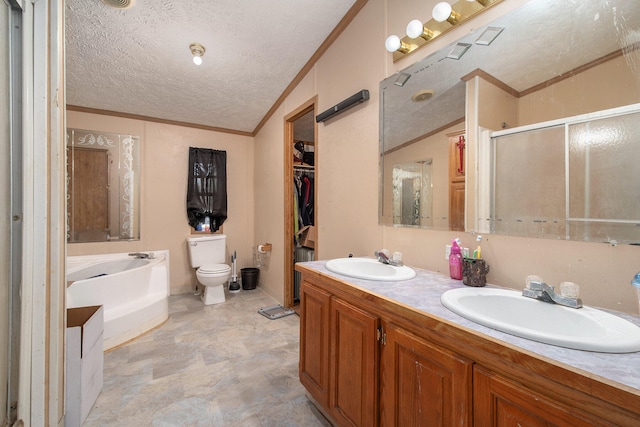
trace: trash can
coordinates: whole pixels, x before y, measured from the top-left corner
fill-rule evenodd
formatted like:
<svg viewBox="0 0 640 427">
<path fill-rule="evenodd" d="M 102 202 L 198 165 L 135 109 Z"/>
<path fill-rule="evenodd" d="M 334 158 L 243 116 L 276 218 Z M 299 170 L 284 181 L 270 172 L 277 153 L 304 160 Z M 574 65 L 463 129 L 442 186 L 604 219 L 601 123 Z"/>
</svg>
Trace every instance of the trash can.
<svg viewBox="0 0 640 427">
<path fill-rule="evenodd" d="M 256 288 L 258 282 L 259 272 L 259 268 L 242 268 L 241 270 L 242 288 L 245 290 L 252 290 Z"/>
</svg>

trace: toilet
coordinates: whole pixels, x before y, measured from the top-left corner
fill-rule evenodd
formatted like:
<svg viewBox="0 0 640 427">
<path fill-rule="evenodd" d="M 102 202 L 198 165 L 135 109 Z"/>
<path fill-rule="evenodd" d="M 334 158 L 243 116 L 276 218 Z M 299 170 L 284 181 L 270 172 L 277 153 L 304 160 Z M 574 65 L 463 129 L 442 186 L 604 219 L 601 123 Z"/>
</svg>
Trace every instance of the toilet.
<svg viewBox="0 0 640 427">
<path fill-rule="evenodd" d="M 226 259 L 226 235 L 220 234 L 213 234 L 205 236 L 191 237 L 187 238 L 190 259 L 192 268 L 197 268 L 196 275 L 198 282 L 206 289 L 202 295 L 202 301 L 207 305 L 221 303 L 225 301 L 224 285 L 228 281 L 231 271 L 231 267 L 225 263 Z"/>
</svg>

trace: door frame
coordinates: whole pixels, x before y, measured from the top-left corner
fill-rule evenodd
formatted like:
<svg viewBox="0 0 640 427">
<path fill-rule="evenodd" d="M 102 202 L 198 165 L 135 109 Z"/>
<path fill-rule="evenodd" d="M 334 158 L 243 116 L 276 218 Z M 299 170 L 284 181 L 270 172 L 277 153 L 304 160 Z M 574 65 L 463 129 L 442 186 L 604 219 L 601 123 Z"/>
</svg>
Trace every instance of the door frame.
<svg viewBox="0 0 640 427">
<path fill-rule="evenodd" d="M 284 121 L 284 196 L 284 216 L 285 220 L 284 243 L 284 303 L 285 307 L 291 307 L 295 304 L 294 297 L 294 253 L 295 249 L 294 242 L 294 203 L 292 190 L 294 183 L 293 175 L 294 171 L 293 165 L 294 125 L 294 121 L 313 110 L 314 118 L 317 114 L 317 95 L 316 95 L 285 116 Z M 318 167 L 318 144 L 317 125 L 314 120 L 314 140 L 315 148 L 314 161 L 315 177 L 317 183 Z M 317 224 L 317 203 L 314 209 L 314 224 Z M 317 200 L 317 185 L 314 185 L 314 201 Z M 318 241 L 316 241 L 314 250 L 317 255 L 318 249 Z"/>
</svg>

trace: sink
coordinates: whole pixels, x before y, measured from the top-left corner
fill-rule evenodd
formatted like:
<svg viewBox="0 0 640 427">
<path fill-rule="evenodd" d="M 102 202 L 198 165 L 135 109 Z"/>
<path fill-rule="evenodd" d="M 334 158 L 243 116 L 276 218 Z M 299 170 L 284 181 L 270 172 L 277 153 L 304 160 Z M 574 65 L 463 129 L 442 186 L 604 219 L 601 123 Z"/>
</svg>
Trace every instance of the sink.
<svg viewBox="0 0 640 427">
<path fill-rule="evenodd" d="M 447 291 L 441 296 L 441 302 L 446 308 L 463 317 L 476 323 L 507 333 L 524 338 L 553 345 L 574 349 L 608 353 L 626 353 L 640 351 L 640 327 L 620 317 L 594 308 L 586 307 L 576 309 L 540 301 L 522 296 L 521 292 L 503 289 L 485 288 L 461 288 Z"/>
<path fill-rule="evenodd" d="M 329 271 L 342 275 L 350 277 L 369 280 L 386 281 L 395 281 L 406 280 L 414 278 L 416 274 L 414 270 L 405 266 L 394 266 L 381 263 L 375 259 L 365 258 L 339 258 L 327 261 L 326 266 Z"/>
</svg>

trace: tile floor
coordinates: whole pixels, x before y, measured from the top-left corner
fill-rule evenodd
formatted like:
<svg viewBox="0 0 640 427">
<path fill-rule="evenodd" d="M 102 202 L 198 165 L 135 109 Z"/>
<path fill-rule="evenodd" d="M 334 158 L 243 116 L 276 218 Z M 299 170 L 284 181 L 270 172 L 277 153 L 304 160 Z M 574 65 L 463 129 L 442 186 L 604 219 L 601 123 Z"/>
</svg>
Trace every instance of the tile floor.
<svg viewBox="0 0 640 427">
<path fill-rule="evenodd" d="M 169 300 L 170 319 L 161 326 L 126 344 L 104 354 L 104 387 L 83 427 L 104 426 L 310 426 L 330 426 L 305 397 L 305 392 L 298 379 L 299 319 L 296 314 L 272 321 L 256 313 L 259 308 L 278 304 L 260 289 L 228 294 L 224 304 L 205 306 L 197 296 L 189 294 L 171 296 Z"/>
</svg>

